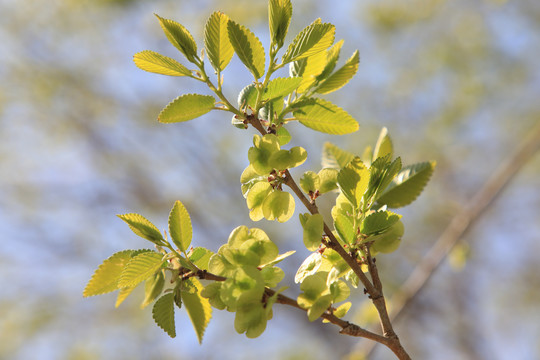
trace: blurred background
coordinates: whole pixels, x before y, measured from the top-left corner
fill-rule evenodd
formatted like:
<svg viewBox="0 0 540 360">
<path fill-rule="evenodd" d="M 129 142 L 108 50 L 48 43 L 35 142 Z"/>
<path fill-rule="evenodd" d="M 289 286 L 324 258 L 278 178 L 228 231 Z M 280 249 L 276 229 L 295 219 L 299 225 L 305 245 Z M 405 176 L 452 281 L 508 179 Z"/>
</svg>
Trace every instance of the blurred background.
<svg viewBox="0 0 540 360">
<path fill-rule="evenodd" d="M 216 311 L 200 347 L 185 311 L 177 311 L 177 338 L 171 339 L 152 322 L 151 309 L 139 310 L 142 292 L 136 292 L 118 309 L 114 309 L 115 293 L 83 300 L 81 291 L 97 266 L 115 251 L 150 247 L 148 243 L 134 235 L 115 215 L 136 211 L 165 229 L 169 210 L 178 198 L 188 207 L 194 226 L 194 244 L 216 250 L 234 227 L 242 224 L 263 228 L 279 244 L 281 252 L 298 251 L 280 266 L 290 273 L 288 295 L 294 297 L 300 292 L 291 277 L 308 253 L 303 247 L 297 215 L 285 225 L 264 221 L 252 223 L 240 191 L 239 176 L 246 165 L 253 130 L 242 131 L 230 126 L 230 115 L 215 112 L 184 124 L 159 125 L 156 115 L 172 99 L 187 92 L 209 93 L 191 79 L 160 76 L 137 70 L 131 56 L 147 48 L 186 62 L 165 37 L 153 13 L 185 24 L 202 48 L 204 21 L 216 9 L 252 29 L 268 47 L 266 0 L 157 0 L 0 0 L 0 226 L 2 233 L 0 252 L 0 359 L 359 359 L 362 340 L 338 335 L 336 326 L 308 322 L 304 313 L 278 305 L 264 335 L 252 341 L 234 332 L 234 314 Z M 325 1 L 293 0 L 294 13 L 288 40 L 317 17 L 337 25 L 336 39 L 345 39 L 341 63 L 357 48 L 362 56 L 358 74 L 344 89 L 326 97 L 356 117 L 362 127 L 357 133 L 340 137 L 325 135 L 292 124 L 293 144 L 307 148 L 310 158 L 295 174 L 320 168 L 321 144 L 327 140 L 358 154 L 368 145 L 373 145 L 382 126 L 388 127 L 396 151 L 406 164 L 435 159 L 438 165 L 428 188 L 414 204 L 400 211 L 407 229 L 400 250 L 377 259 L 387 296 L 394 294 L 454 217 L 540 121 L 540 2 L 533 0 L 512 1 L 498 0 Z M 540 235 L 539 156 L 533 157 L 470 229 L 414 301 L 407 306 L 395 325 L 404 345 L 414 359 L 540 359 Z M 234 101 L 239 90 L 252 80 L 236 57 L 225 72 L 225 94 Z M 354 292 L 349 319 L 366 326 L 371 312 L 360 289 Z M 378 347 L 371 359 L 393 359 L 391 352 Z"/>
</svg>

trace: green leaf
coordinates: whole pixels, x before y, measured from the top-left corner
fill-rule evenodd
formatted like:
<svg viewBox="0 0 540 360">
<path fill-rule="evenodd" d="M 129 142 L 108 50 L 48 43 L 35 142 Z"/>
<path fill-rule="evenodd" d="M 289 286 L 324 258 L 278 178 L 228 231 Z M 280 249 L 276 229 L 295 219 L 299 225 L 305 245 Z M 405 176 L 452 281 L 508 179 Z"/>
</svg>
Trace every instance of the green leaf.
<svg viewBox="0 0 540 360">
<path fill-rule="evenodd" d="M 262 138 L 258 135 L 254 135 L 253 140 L 254 147 L 249 148 L 248 153 L 248 158 L 251 165 L 255 171 L 260 175 L 266 175 L 270 173 L 273 168 L 269 161 L 272 154 L 280 150 L 279 142 L 277 136 L 270 134 L 266 134 Z"/>
<path fill-rule="evenodd" d="M 114 291 L 118 289 L 118 281 L 125 265 L 128 263 L 132 256 L 134 250 L 125 250 L 114 254 L 103 262 L 94 273 L 83 291 L 83 296 L 86 297 L 98 295 Z"/>
<path fill-rule="evenodd" d="M 118 308 L 123 302 L 131 293 L 136 287 L 135 286 L 133 287 L 126 287 L 119 289 L 115 305 L 115 308 Z"/>
<path fill-rule="evenodd" d="M 278 49 L 282 47 L 289 27 L 292 15 L 292 5 L 290 0 L 269 0 L 269 25 L 271 37 L 273 43 L 277 44 Z"/>
<path fill-rule="evenodd" d="M 355 233 L 352 222 L 351 222 L 350 218 L 340 213 L 338 213 L 334 219 L 334 226 L 339 236 L 344 243 L 349 244 L 353 244 L 356 238 Z"/>
<path fill-rule="evenodd" d="M 298 93 L 304 93 L 309 89 L 317 82 L 317 78 L 324 69 L 327 63 L 327 52 L 323 51 L 309 57 L 298 60 L 293 63 L 291 63 L 290 67 L 296 68 L 297 76 L 301 76 L 302 81 L 300 85 L 297 90 Z M 300 61 L 302 64 L 297 65 Z"/>
<path fill-rule="evenodd" d="M 192 36 L 186 28 L 180 24 L 172 20 L 162 18 L 156 14 L 156 15 L 165 34 L 168 39 L 178 50 L 184 54 L 189 61 L 193 63 L 197 63 L 198 58 L 197 53 L 197 46 Z"/>
<path fill-rule="evenodd" d="M 175 329 L 174 308 L 174 293 L 171 292 L 164 295 L 158 299 L 154 305 L 152 310 L 153 318 L 157 325 L 161 328 L 173 339 L 176 335 Z"/>
<path fill-rule="evenodd" d="M 153 51 L 145 50 L 134 55 L 133 60 L 136 66 L 142 70 L 163 75 L 176 76 L 192 76 L 191 71 L 185 67 L 185 66 L 173 59 Z"/>
<path fill-rule="evenodd" d="M 286 258 L 290 256 L 296 252 L 294 249 L 283 254 L 278 255 L 276 258 L 269 262 L 265 264 L 262 264 L 261 267 L 273 266 Z"/>
<path fill-rule="evenodd" d="M 143 309 L 151 303 L 162 293 L 164 286 L 165 282 L 165 278 L 162 271 L 157 273 L 152 277 L 146 280 L 145 285 L 145 298 L 143 302 L 140 307 Z"/>
<path fill-rule="evenodd" d="M 389 135 L 388 136 L 388 131 L 386 127 L 383 127 L 380 133 L 373 152 L 373 156 L 372 161 L 374 161 L 378 158 L 382 158 L 389 155 L 390 160 L 393 156 L 393 147 L 391 139 Z"/>
<path fill-rule="evenodd" d="M 320 194 L 323 194 L 333 190 L 337 189 L 337 180 L 338 170 L 329 168 L 325 168 L 320 170 L 318 174 L 317 174 L 320 181 L 320 185 L 318 189 Z"/>
<path fill-rule="evenodd" d="M 228 35 L 233 48 L 244 65 L 248 68 L 255 78 L 258 79 L 264 74 L 265 66 L 265 54 L 264 49 L 259 39 L 247 28 L 229 19 L 228 26 Z"/>
<path fill-rule="evenodd" d="M 251 220 L 255 221 L 259 221 L 264 217 L 263 212 L 262 205 L 265 200 L 272 191 L 271 185 L 267 182 L 260 181 L 253 185 L 247 195 L 246 202 L 247 200 L 247 206 L 250 211 L 249 215 Z"/>
<path fill-rule="evenodd" d="M 345 41 L 341 40 L 335 44 L 329 49 L 327 50 L 326 55 L 327 60 L 324 68 L 322 72 L 316 76 L 317 81 L 322 81 L 326 79 L 330 75 L 334 69 L 339 57 L 342 46 Z"/>
<path fill-rule="evenodd" d="M 341 318 L 345 316 L 350 308 L 352 304 L 351 302 L 346 302 L 341 305 L 334 310 L 333 315 L 339 318 Z"/>
<path fill-rule="evenodd" d="M 181 122 L 197 118 L 207 113 L 213 109 L 215 104 L 215 98 L 209 95 L 191 94 L 187 94 L 178 97 L 168 104 L 161 112 L 158 117 L 158 121 L 165 123 L 170 123 Z"/>
<path fill-rule="evenodd" d="M 354 159 L 355 155 L 352 153 L 342 149 L 335 145 L 329 142 L 325 142 L 323 146 L 322 165 L 323 168 L 329 168 L 340 169 L 346 166 L 350 161 Z"/>
<path fill-rule="evenodd" d="M 345 300 L 349 297 L 350 293 L 350 289 L 349 288 L 345 282 L 340 280 L 340 281 L 333 282 L 330 286 L 330 291 L 332 295 L 333 299 L 333 302 L 340 302 Z"/>
<path fill-rule="evenodd" d="M 370 182 L 368 189 L 369 196 L 374 196 L 372 201 L 376 200 L 380 195 L 389 185 L 402 168 L 401 159 L 402 158 L 398 157 L 394 160 L 390 164 L 388 160 L 390 155 L 388 153 L 384 158 L 378 157 L 371 165 L 370 169 L 371 175 Z"/>
<path fill-rule="evenodd" d="M 164 265 L 163 254 L 151 251 L 153 252 L 146 252 L 133 257 L 127 264 L 121 274 L 118 284 L 119 287 L 130 287 L 138 285 L 141 282 L 153 275 Z"/>
<path fill-rule="evenodd" d="M 362 223 L 360 229 L 363 234 L 369 235 L 373 235 L 381 233 L 387 230 L 403 217 L 390 211 L 378 211 L 367 216 Z"/>
<path fill-rule="evenodd" d="M 278 137 L 278 141 L 280 146 L 283 146 L 290 142 L 291 138 L 292 138 L 290 134 L 286 128 L 284 127 L 279 127 L 277 131 L 276 132 L 276 136 Z"/>
<path fill-rule="evenodd" d="M 337 90 L 345 86 L 356 73 L 358 69 L 359 63 L 359 53 L 357 49 L 352 56 L 347 61 L 345 65 L 332 74 L 317 87 L 317 92 L 322 94 L 326 94 Z"/>
<path fill-rule="evenodd" d="M 308 194 L 311 192 L 315 192 L 319 188 L 320 184 L 320 180 L 318 174 L 317 174 L 312 171 L 308 171 L 304 173 L 299 182 L 300 186 L 305 193 Z"/>
<path fill-rule="evenodd" d="M 181 296 L 182 302 L 190 318 L 200 343 L 202 343 L 203 336 L 206 328 L 212 316 L 212 309 L 209 300 L 201 296 L 201 292 L 203 288 L 202 284 L 195 278 L 192 278 L 184 281 L 192 283 L 190 284 L 196 288 L 196 292 L 192 293 L 182 291 Z"/>
<path fill-rule="evenodd" d="M 401 239 L 404 233 L 404 227 L 403 223 L 399 220 L 387 231 L 379 235 L 373 236 L 369 238 L 373 243 L 371 246 L 371 251 L 373 256 L 378 252 L 385 253 L 389 253 L 395 251 L 399 246 L 401 242 Z"/>
<path fill-rule="evenodd" d="M 263 267 L 265 268 L 261 269 L 261 274 L 264 280 L 266 288 L 267 287 L 272 288 L 277 286 L 280 281 L 282 281 L 285 275 L 284 271 L 277 267 Z"/>
<path fill-rule="evenodd" d="M 203 270 L 208 270 L 209 261 L 211 257 L 213 254 L 213 252 L 205 248 L 201 247 L 197 247 L 193 249 L 189 255 L 189 260 L 196 266 L 200 269 Z"/>
<path fill-rule="evenodd" d="M 268 99 L 270 101 L 274 99 L 282 97 L 288 95 L 294 91 L 300 84 L 302 80 L 301 78 L 291 77 L 286 78 L 276 78 L 269 82 L 265 91 L 263 95 L 264 100 Z"/>
<path fill-rule="evenodd" d="M 322 263 L 322 256 L 319 252 L 315 252 L 306 258 L 299 268 L 295 276 L 295 283 L 301 283 L 307 276 L 312 275 L 318 270 Z"/>
<path fill-rule="evenodd" d="M 295 206 L 295 202 L 293 197 L 290 193 L 282 191 L 276 190 L 266 197 L 267 198 L 263 201 L 262 208 L 264 216 L 267 220 L 276 220 L 279 222 L 285 222 L 291 218 L 294 213 Z"/>
<path fill-rule="evenodd" d="M 370 172 L 358 157 L 355 157 L 348 165 L 340 170 L 337 177 L 338 184 L 343 194 L 351 203 L 355 208 L 359 208 L 362 202 L 362 198 L 368 187 L 370 176 Z"/>
<path fill-rule="evenodd" d="M 397 208 L 405 206 L 414 201 L 420 194 L 429 180 L 433 172 L 436 165 L 436 161 L 431 161 L 407 166 L 400 171 L 388 187 L 377 200 L 380 205 L 385 204 L 391 208 Z"/>
<path fill-rule="evenodd" d="M 331 46 L 334 41 L 335 33 L 335 26 L 329 23 L 322 24 L 320 19 L 316 19 L 313 23 L 302 30 L 294 39 L 287 49 L 282 59 L 284 64 L 303 58 L 311 56 L 325 50 L 326 49 Z"/>
<path fill-rule="evenodd" d="M 128 213 L 130 214 L 116 215 L 121 219 L 128 224 L 131 230 L 137 235 L 156 244 L 160 244 L 164 241 L 162 235 L 155 225 L 154 226 L 151 222 L 141 215 L 134 213 Z"/>
<path fill-rule="evenodd" d="M 330 306 L 332 302 L 332 296 L 330 295 L 325 295 L 318 298 L 307 311 L 308 319 L 312 322 L 318 319 Z"/>
<path fill-rule="evenodd" d="M 213 67 L 216 71 L 223 71 L 229 63 L 234 54 L 234 50 L 229 39 L 227 25 L 229 20 L 228 16 L 220 12 L 214 12 L 209 18 L 205 26 L 204 39 L 206 52 Z"/>
<path fill-rule="evenodd" d="M 309 251 L 314 251 L 318 248 L 321 243 L 324 225 L 324 221 L 321 214 L 312 214 L 314 215 L 308 213 L 304 214 L 299 214 L 301 224 L 303 228 L 303 240 L 304 244 Z"/>
<path fill-rule="evenodd" d="M 192 237 L 192 226 L 190 217 L 185 207 L 180 201 L 176 201 L 169 215 L 169 232 L 172 240 L 177 247 L 182 251 L 186 251 L 191 243 Z"/>
<path fill-rule="evenodd" d="M 293 112 L 294 117 L 300 121 L 303 125 L 318 131 L 330 134 L 341 135 L 351 133 L 357 131 L 359 126 L 355 119 L 341 108 L 334 104 L 325 100 L 316 98 L 311 98 L 303 101 L 295 106 L 295 110 Z"/>
<path fill-rule="evenodd" d="M 238 101 L 238 107 L 243 111 L 247 109 L 249 107 L 254 108 L 257 96 L 257 90 L 256 85 L 252 83 L 244 87 L 239 93 L 237 103 Z"/>
<path fill-rule="evenodd" d="M 299 166 L 304 163 L 307 158 L 307 153 L 305 149 L 301 147 L 294 147 L 289 150 L 280 150 L 271 154 L 268 160 L 269 165 L 273 168 L 277 170 L 283 170 L 293 168 Z"/>
</svg>

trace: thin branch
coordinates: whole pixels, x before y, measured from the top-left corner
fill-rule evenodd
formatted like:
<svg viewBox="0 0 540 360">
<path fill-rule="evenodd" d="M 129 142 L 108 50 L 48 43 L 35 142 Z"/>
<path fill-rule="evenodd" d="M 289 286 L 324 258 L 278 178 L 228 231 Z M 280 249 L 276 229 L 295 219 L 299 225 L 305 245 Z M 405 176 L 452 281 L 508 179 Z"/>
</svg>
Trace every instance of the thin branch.
<svg viewBox="0 0 540 360">
<path fill-rule="evenodd" d="M 325 243 L 327 247 L 332 249 L 337 252 L 340 256 L 349 266 L 358 277 L 360 281 L 364 286 L 378 312 L 385 340 L 385 342 L 379 342 L 386 345 L 399 359 L 406 360 L 411 358 L 402 346 L 398 337 L 394 331 L 392 325 L 387 309 L 385 299 L 382 292 L 382 288 L 375 266 L 375 273 L 371 275 L 379 282 L 380 290 L 376 288 L 364 273 L 356 258 L 344 249 L 326 223 L 324 221 L 323 226 L 324 233 L 328 239 Z M 290 187 L 292 190 L 311 213 L 315 214 L 319 213 L 315 202 L 311 202 L 304 194 L 295 181 L 288 170 L 285 170 L 284 184 Z M 257 118 L 256 113 L 248 116 L 248 122 L 253 126 L 264 136 L 268 133 L 261 123 L 260 119 Z M 349 327 L 347 332 L 342 332 L 350 335 L 360 330 L 355 329 L 354 331 Z"/>
<path fill-rule="evenodd" d="M 503 162 L 488 179 L 483 186 L 469 202 L 465 205 L 464 209 L 458 212 L 436 242 L 426 254 L 397 292 L 392 299 L 393 308 L 389 320 L 394 321 L 402 314 L 404 310 L 422 290 L 452 249 L 462 238 L 488 207 L 501 193 L 505 187 L 518 173 L 523 166 L 531 159 L 540 148 L 540 122 L 529 133 L 529 135 L 522 141 L 516 151 Z M 369 354 L 375 347 L 376 343 L 368 343 L 363 348 L 365 353 Z"/>
</svg>

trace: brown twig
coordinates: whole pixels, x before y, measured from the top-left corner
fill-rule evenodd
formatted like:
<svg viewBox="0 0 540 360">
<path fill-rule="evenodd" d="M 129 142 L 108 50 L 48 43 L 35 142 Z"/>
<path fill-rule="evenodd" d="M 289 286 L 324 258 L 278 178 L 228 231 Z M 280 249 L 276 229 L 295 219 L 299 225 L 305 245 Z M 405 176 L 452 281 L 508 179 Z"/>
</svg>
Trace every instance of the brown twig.
<svg viewBox="0 0 540 360">
<path fill-rule="evenodd" d="M 399 359 L 411 359 L 402 346 L 398 337 L 393 329 L 387 309 L 385 299 L 382 292 L 382 286 L 378 277 L 378 273 L 375 266 L 372 275 L 372 280 L 374 275 L 378 282 L 379 289 L 369 280 L 362 270 L 361 266 L 357 261 L 356 257 L 350 254 L 344 249 L 325 222 L 323 226 L 324 233 L 328 239 L 325 244 L 328 248 L 330 248 L 337 252 L 358 277 L 360 281 L 364 286 L 378 312 L 385 341 L 385 342 L 374 340 L 385 345 L 394 352 Z M 293 179 L 287 169 L 284 174 L 284 184 L 289 186 L 309 211 L 313 214 L 319 213 L 316 204 L 307 198 Z M 263 136 L 269 133 L 262 125 L 260 120 L 255 114 L 247 116 L 248 122 L 258 130 Z M 345 333 L 350 335 L 359 331 L 355 328 L 354 332 L 349 326 Z"/>
<path fill-rule="evenodd" d="M 529 135 L 522 141 L 516 151 L 503 162 L 488 179 L 480 190 L 470 200 L 465 206 L 452 220 L 436 242 L 422 259 L 405 282 L 392 298 L 393 309 L 390 316 L 390 321 L 395 321 L 402 314 L 404 309 L 409 305 L 425 286 L 451 250 L 458 243 L 486 209 L 501 193 L 506 185 L 517 175 L 519 171 L 533 156 L 540 149 L 540 122 L 529 133 Z M 367 343 L 362 347 L 364 354 L 369 354 L 377 343 Z"/>
</svg>

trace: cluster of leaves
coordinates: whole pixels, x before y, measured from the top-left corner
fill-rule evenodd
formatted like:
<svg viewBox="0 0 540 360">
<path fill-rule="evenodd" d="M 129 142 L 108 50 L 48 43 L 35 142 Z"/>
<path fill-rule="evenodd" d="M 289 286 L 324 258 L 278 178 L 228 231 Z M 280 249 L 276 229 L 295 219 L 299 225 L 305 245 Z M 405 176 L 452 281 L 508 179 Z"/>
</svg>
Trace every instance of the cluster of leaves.
<svg viewBox="0 0 540 360">
<path fill-rule="evenodd" d="M 162 234 L 157 227 L 144 217 L 134 213 L 119 215 L 122 220 L 126 222 L 135 234 L 153 243 L 158 251 L 146 249 L 140 250 L 127 250 L 116 253 L 104 261 L 94 273 L 83 292 L 85 297 L 103 294 L 118 290 L 116 308 L 120 305 L 137 286 L 144 282 L 145 297 L 141 305 L 141 309 L 155 301 L 152 312 L 155 321 L 170 337 L 175 337 L 174 306 L 180 307 L 184 306 L 189 315 L 200 342 L 211 317 L 212 311 L 209 301 L 201 296 L 202 284 L 193 275 L 208 268 L 208 264 L 213 253 L 209 250 L 201 247 L 191 248 L 192 230 L 191 220 L 187 211 L 180 201 L 176 201 L 169 215 L 169 234 L 173 244 L 168 241 L 166 235 Z"/>
<path fill-rule="evenodd" d="M 248 29 L 219 12 L 213 13 L 206 23 L 204 41 L 206 55 L 217 76 L 217 86 L 210 80 L 205 69 L 204 59 L 190 33 L 177 22 L 157 16 L 167 38 L 197 69 L 192 70 L 175 60 L 152 51 L 139 52 L 134 58 L 136 65 L 143 70 L 166 75 L 189 77 L 204 82 L 215 95 L 186 94 L 172 101 L 159 115 L 159 121 L 167 123 L 191 120 L 215 109 L 233 113 L 232 125 L 246 130 L 250 124 L 262 134 L 253 136 L 253 146 L 248 151 L 249 164 L 240 177 L 242 190 L 253 221 L 264 219 L 285 222 L 291 218 L 296 208 L 293 194 L 283 190 L 286 185 L 301 199 L 310 212 L 299 215 L 305 247 L 312 252 L 298 269 L 295 278 L 302 291 L 294 304 L 306 310 L 309 320 L 313 321 L 322 316 L 336 318 L 344 317 L 351 306 L 350 302 L 333 306 L 348 299 L 351 287 L 357 288 L 364 273 L 352 269 L 350 263 L 362 264 L 362 270 L 370 272 L 368 264 L 372 256 L 397 250 L 404 231 L 401 216 L 389 210 L 410 204 L 421 192 L 432 174 L 435 163 L 427 162 L 402 167 L 401 159 L 394 156 L 391 139 L 384 127 L 374 148 L 368 147 L 360 157 L 327 142 L 323 149 L 323 167 L 319 172 L 306 171 L 297 187 L 288 170 L 303 164 L 308 156 L 302 147 L 283 148 L 292 138 L 285 125 L 296 121 L 309 128 L 331 134 L 346 134 L 358 130 L 358 124 L 347 112 L 335 105 L 313 95 L 330 93 L 343 87 L 356 73 L 359 61 L 357 50 L 339 69 L 335 70 L 343 41 L 334 44 L 335 27 L 318 19 L 301 31 L 286 49 L 278 63 L 277 54 L 284 44 L 292 14 L 291 0 L 269 0 L 269 17 L 271 40 L 266 70 L 266 53 L 259 39 Z M 284 277 L 283 271 L 274 266 L 293 252 L 280 255 L 277 247 L 261 229 L 241 226 L 233 230 L 227 242 L 216 253 L 204 248 L 190 248 L 192 235 L 191 221 L 185 207 L 177 200 L 169 216 L 169 234 L 173 244 L 148 220 L 137 214 L 119 215 L 135 233 L 153 243 L 157 250 L 127 250 L 114 254 L 97 269 L 84 291 L 84 297 L 119 290 L 117 307 L 139 283 L 145 282 L 145 297 L 142 307 L 154 302 L 153 315 L 157 324 L 174 338 L 174 306 L 186 308 L 200 341 L 211 316 L 211 307 L 235 312 L 235 330 L 251 338 L 260 336 L 272 315 L 272 304 L 284 299 L 283 289 L 273 290 Z M 255 79 L 240 92 L 236 107 L 222 93 L 223 72 L 235 53 Z M 328 194 L 337 195 L 332 212 L 333 230 L 329 229 L 315 205 L 316 198 Z M 288 64 L 290 77 L 270 79 L 273 73 Z M 337 239 L 332 244 L 328 237 Z"/>
<path fill-rule="evenodd" d="M 359 55 L 357 50 L 340 68 L 335 71 L 343 41 L 334 44 L 335 26 L 317 19 L 296 36 L 278 62 L 277 57 L 278 51 L 283 47 L 292 15 L 292 5 L 289 0 L 270 0 L 269 5 L 270 32 L 272 37 L 269 52 L 269 64 L 265 73 L 266 53 L 260 41 L 251 30 L 237 23 L 221 12 L 214 12 L 206 22 L 204 37 L 204 51 L 217 76 L 217 86 L 210 80 L 205 69 L 204 56 L 198 54 L 197 45 L 189 31 L 177 22 L 157 16 L 165 34 L 170 41 L 196 69 L 190 69 L 176 60 L 147 49 L 134 55 L 134 63 L 143 70 L 164 75 L 189 77 L 207 84 L 219 99 L 211 95 L 189 94 L 180 96 L 168 104 L 158 116 L 159 121 L 166 123 L 180 122 L 194 119 L 215 109 L 233 112 L 233 125 L 246 129 L 249 116 L 255 114 L 283 138 L 290 137 L 283 125 L 295 121 L 315 130 L 332 134 L 346 134 L 358 130 L 358 124 L 348 113 L 334 104 L 312 95 L 331 93 L 346 85 L 358 69 Z M 245 87 L 239 94 L 237 108 L 222 93 L 222 74 L 235 53 L 254 77 L 254 82 Z M 288 64 L 290 77 L 270 79 L 271 75 Z"/>
<path fill-rule="evenodd" d="M 355 256 L 367 272 L 367 256 L 374 256 L 378 253 L 389 253 L 395 251 L 399 246 L 405 229 L 400 216 L 387 208 L 398 208 L 409 204 L 417 198 L 427 183 L 435 167 L 434 161 L 410 165 L 403 168 L 399 157 L 393 159 L 393 146 L 387 131 L 384 127 L 373 150 L 370 146 L 364 151 L 363 159 L 330 143 L 325 143 L 323 151 L 323 168 L 318 174 L 311 171 L 305 172 L 300 182 L 303 191 L 313 199 L 321 194 L 336 189 L 338 195 L 331 213 L 333 219 L 334 233 L 342 246 Z M 308 315 L 312 321 L 322 315 L 332 304 L 348 297 L 348 287 L 338 279 L 346 279 L 352 286 L 357 287 L 360 280 L 341 256 L 331 249 L 321 245 L 324 231 L 324 221 L 321 214 L 300 213 L 300 221 L 303 227 L 303 240 L 307 249 L 315 252 L 306 258 L 296 274 L 295 281 L 301 284 L 301 290 L 305 292 L 298 299 L 299 304 L 308 310 Z"/>
<path fill-rule="evenodd" d="M 240 226 L 232 231 L 226 244 L 220 247 L 218 251 L 210 260 L 209 269 L 211 273 L 225 277 L 226 281 L 209 284 L 202 293 L 203 296 L 209 298 L 211 305 L 216 308 L 236 312 L 234 327 L 238 333 L 246 333 L 247 337 L 252 338 L 257 337 L 265 330 L 267 321 L 272 317 L 272 306 L 278 295 L 284 288 L 272 293 L 267 292 L 267 288 L 275 287 L 284 277 L 284 272 L 274 265 L 293 253 L 293 250 L 279 256 L 277 246 L 269 239 L 265 232 L 257 228 L 249 229 L 245 226 Z"/>
</svg>

